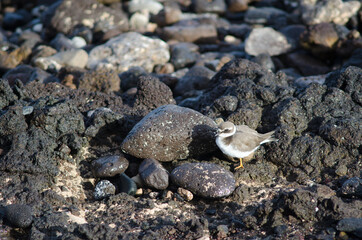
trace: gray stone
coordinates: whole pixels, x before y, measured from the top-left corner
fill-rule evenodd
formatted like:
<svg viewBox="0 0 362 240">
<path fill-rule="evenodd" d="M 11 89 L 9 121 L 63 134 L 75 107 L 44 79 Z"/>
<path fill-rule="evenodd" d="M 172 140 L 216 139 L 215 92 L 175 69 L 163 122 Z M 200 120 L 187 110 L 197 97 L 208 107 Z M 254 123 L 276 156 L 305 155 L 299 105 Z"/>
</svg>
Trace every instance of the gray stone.
<svg viewBox="0 0 362 240">
<path fill-rule="evenodd" d="M 179 43 L 181 44 L 177 44 L 171 48 L 171 60 L 170 62 L 174 65 L 175 69 L 179 69 L 188 66 L 192 64 L 196 61 L 198 55 L 197 51 L 198 49 L 197 45 L 189 43 Z"/>
<path fill-rule="evenodd" d="M 259 7 L 257 8 L 250 8 L 246 11 L 244 21 L 250 24 L 276 25 L 277 26 L 287 25 L 288 13 L 285 12 L 279 9 L 271 7 Z"/>
<path fill-rule="evenodd" d="M 361 198 L 362 196 L 362 179 L 358 177 L 354 177 L 349 179 L 344 182 L 341 188 L 341 193 L 344 195 L 351 196 L 355 196 Z"/>
<path fill-rule="evenodd" d="M 184 159 L 190 156 L 203 154 L 214 151 L 216 149 L 214 132 L 217 127 L 213 120 L 194 110 L 174 105 L 164 105 L 152 111 L 134 126 L 122 143 L 121 147 L 124 152 L 139 158 L 153 158 L 162 162 L 166 162 L 179 159 Z"/>
<path fill-rule="evenodd" d="M 95 0 L 81 0 L 75 1 L 69 0 L 65 0 L 54 4 L 47 14 L 43 14 L 42 20 L 48 31 L 51 35 L 54 31 L 66 34 L 70 34 L 76 26 L 81 24 L 97 31 L 97 26 L 102 26 L 101 31 L 105 33 L 111 30 L 116 30 L 120 32 L 127 31 L 128 29 L 128 22 L 127 17 L 120 8 L 116 10 L 99 3 Z M 53 9 L 53 13 L 50 13 Z"/>
<path fill-rule="evenodd" d="M 176 40 L 181 42 L 185 42 L 208 43 L 215 43 L 217 38 L 217 31 L 216 27 L 210 24 L 200 24 L 195 26 L 179 25 L 175 25 L 163 28 L 163 35 L 166 40 Z"/>
<path fill-rule="evenodd" d="M 142 67 L 149 72 L 151 72 L 156 64 L 164 64 L 169 60 L 170 56 L 168 45 L 160 39 L 154 39 L 147 37 L 135 32 L 128 32 L 130 33 L 125 33 L 111 39 L 105 43 L 94 48 L 90 51 L 89 56 L 88 67 L 92 69 L 100 69 L 102 68 L 115 69 L 118 73 L 126 71 L 130 68 L 136 66 Z"/>
<path fill-rule="evenodd" d="M 199 0 L 193 0 L 193 7 L 195 12 L 200 13 L 214 13 L 221 14 L 225 13 L 226 9 L 226 5 L 224 0 L 215 0 L 211 1 Z"/>
<path fill-rule="evenodd" d="M 141 67 L 131 67 L 126 71 L 121 73 L 119 76 L 121 80 L 121 88 L 124 92 L 125 91 L 131 88 L 136 87 L 141 76 L 147 75 L 147 72 Z"/>
<path fill-rule="evenodd" d="M 235 188 L 235 180 L 233 175 L 230 171 L 226 170 L 220 166 L 215 164 L 209 163 L 186 163 L 174 169 L 171 173 L 171 178 L 172 182 L 179 186 L 188 190 L 199 196 L 207 198 L 217 198 L 229 196 L 233 192 Z"/>
<path fill-rule="evenodd" d="M 361 1 L 347 1 L 345 2 L 341 0 L 317 1 L 302 0 L 300 6 L 302 13 L 302 18 L 305 24 L 309 25 L 316 24 L 324 22 L 333 22 L 342 25 L 346 24 L 351 17 L 356 14 L 359 9 L 361 5 Z"/>
<path fill-rule="evenodd" d="M 358 236 L 361 237 L 362 237 L 361 233 L 362 229 L 362 218 L 346 218 L 341 220 L 340 220 L 337 225 L 336 228 L 338 231 L 349 232 L 353 232 L 358 231 L 360 235 Z"/>
<path fill-rule="evenodd" d="M 144 160 L 141 164 L 139 168 L 139 172 L 140 176 L 145 184 L 150 187 L 153 188 L 160 190 L 163 190 L 167 188 L 169 184 L 169 175 L 166 169 L 156 160 L 148 158 Z"/>
<path fill-rule="evenodd" d="M 246 40 L 245 45 L 245 51 L 249 54 L 255 56 L 262 54 L 267 54 L 271 56 L 274 56 L 286 53 L 291 50 L 291 46 L 288 42 L 286 37 L 282 34 L 269 27 L 262 28 L 257 28 L 253 29 L 249 36 Z"/>
<path fill-rule="evenodd" d="M 96 200 L 100 200 L 107 197 L 114 195 L 116 191 L 116 187 L 108 180 L 102 180 L 97 183 L 97 184 L 94 191 L 94 197 Z"/>
<path fill-rule="evenodd" d="M 32 213 L 32 208 L 28 205 L 17 204 L 14 204 L 6 206 L 5 211 L 5 219 L 13 226 L 17 228 L 25 228 L 30 226 L 33 220 Z"/>
<path fill-rule="evenodd" d="M 120 174 L 124 172 L 128 167 L 129 163 L 127 159 L 123 156 L 115 155 L 110 156 L 102 157 L 92 162 L 92 170 L 94 174 L 95 177 L 112 177 L 116 175 L 116 174 Z"/>
</svg>

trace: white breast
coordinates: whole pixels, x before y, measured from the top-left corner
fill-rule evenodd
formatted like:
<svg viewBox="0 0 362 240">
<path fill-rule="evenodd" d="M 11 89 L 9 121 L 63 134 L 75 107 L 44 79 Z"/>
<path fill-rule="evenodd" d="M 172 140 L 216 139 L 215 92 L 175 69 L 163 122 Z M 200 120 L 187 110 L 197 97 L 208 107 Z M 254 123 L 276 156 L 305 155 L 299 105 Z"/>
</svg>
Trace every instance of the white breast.
<svg viewBox="0 0 362 240">
<path fill-rule="evenodd" d="M 232 146 L 230 145 L 226 145 L 222 142 L 220 137 L 217 137 L 216 139 L 216 143 L 217 145 L 223 153 L 231 157 L 236 158 L 243 158 L 248 156 L 252 153 L 259 148 L 259 146 L 250 151 L 244 152 L 238 150 Z"/>
</svg>

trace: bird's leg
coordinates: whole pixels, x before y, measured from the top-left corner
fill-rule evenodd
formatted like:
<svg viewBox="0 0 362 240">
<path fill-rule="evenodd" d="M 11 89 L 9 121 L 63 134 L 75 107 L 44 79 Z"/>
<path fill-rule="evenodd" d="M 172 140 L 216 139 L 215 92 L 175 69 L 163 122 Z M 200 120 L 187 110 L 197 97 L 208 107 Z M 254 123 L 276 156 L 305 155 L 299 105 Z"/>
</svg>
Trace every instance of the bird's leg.
<svg viewBox="0 0 362 240">
<path fill-rule="evenodd" d="M 234 169 L 244 168 L 242 162 L 242 158 L 239 158 L 240 164 L 239 166 Z"/>
</svg>

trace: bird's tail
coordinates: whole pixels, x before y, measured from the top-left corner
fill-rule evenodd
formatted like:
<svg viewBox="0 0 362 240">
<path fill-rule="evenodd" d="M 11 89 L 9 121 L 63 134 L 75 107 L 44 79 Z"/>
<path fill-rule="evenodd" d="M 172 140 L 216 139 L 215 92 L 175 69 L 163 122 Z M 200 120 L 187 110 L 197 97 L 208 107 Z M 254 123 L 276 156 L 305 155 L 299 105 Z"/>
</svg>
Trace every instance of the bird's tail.
<svg viewBox="0 0 362 240">
<path fill-rule="evenodd" d="M 275 138 L 274 134 L 275 132 L 275 130 L 264 134 L 262 134 L 263 139 L 264 139 L 261 143 L 261 144 L 269 142 L 277 141 L 280 139 Z"/>
</svg>

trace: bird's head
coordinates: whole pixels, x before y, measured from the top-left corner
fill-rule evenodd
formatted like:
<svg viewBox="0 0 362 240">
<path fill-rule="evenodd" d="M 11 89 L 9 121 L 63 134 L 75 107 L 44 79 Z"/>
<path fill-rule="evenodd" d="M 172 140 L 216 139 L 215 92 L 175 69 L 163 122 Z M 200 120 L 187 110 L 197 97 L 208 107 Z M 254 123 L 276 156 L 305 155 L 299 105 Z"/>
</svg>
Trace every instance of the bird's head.
<svg viewBox="0 0 362 240">
<path fill-rule="evenodd" d="M 236 133 L 236 128 L 234 124 L 230 122 L 224 122 L 218 125 L 217 136 L 223 138 L 231 136 Z"/>
</svg>

